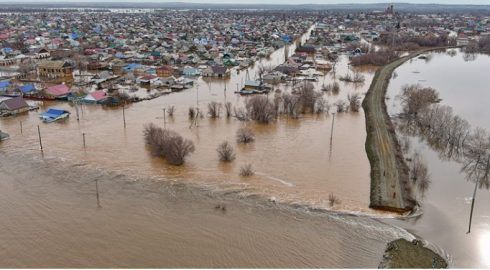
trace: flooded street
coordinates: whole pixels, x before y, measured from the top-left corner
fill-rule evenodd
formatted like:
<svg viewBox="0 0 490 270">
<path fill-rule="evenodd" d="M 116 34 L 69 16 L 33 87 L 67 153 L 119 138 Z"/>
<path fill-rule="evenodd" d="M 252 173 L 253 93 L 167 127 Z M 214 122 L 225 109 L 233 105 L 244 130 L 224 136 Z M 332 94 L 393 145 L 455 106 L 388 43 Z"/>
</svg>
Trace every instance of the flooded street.
<svg viewBox="0 0 490 270">
<path fill-rule="evenodd" d="M 444 248 L 452 256 L 454 266 L 469 268 L 473 267 L 482 268 L 490 267 L 490 210 L 486 207 L 490 202 L 489 190 L 479 190 L 477 194 L 471 234 L 467 234 L 471 200 L 474 184 L 466 181 L 464 174 L 460 172 L 461 164 L 451 161 L 441 160 L 439 154 L 418 138 L 410 138 L 411 151 L 418 150 L 427 162 L 432 183 L 423 202 L 423 214 L 420 218 L 406 222 L 398 221 L 390 222 L 407 229 L 417 235 Z M 400 109 L 399 105 L 400 100 L 395 97 L 401 92 L 402 85 L 416 83 L 434 88 L 439 91 L 442 105 L 448 105 L 452 107 L 455 115 L 459 115 L 470 123 L 473 128 L 480 127 L 490 130 L 490 123 L 487 118 L 489 109 L 486 101 L 490 96 L 487 79 L 490 68 L 490 57 L 485 55 L 466 55 L 458 50 L 456 55 L 438 52 L 428 54 L 428 60 L 420 59 L 414 59 L 396 69 L 397 77 L 391 80 L 387 94 L 390 98 L 387 102 L 387 107 L 391 116 L 396 115 Z"/>
</svg>

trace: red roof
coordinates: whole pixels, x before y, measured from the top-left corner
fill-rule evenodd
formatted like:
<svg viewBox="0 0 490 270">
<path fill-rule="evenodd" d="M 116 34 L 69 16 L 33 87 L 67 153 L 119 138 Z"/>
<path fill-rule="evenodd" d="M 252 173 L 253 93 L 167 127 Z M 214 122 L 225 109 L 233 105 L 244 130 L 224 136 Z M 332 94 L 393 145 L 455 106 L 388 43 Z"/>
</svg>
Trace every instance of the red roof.
<svg viewBox="0 0 490 270">
<path fill-rule="evenodd" d="M 107 97 L 106 93 L 102 90 L 97 90 L 99 91 L 95 91 L 88 94 L 94 98 L 94 100 L 99 101 L 104 99 L 107 98 Z"/>
<path fill-rule="evenodd" d="M 69 88 L 69 87 L 64 84 L 59 84 L 61 85 L 57 85 L 49 87 L 46 89 L 46 93 L 53 96 L 64 96 L 70 93 L 71 92 Z"/>
<path fill-rule="evenodd" d="M 148 75 L 144 75 L 142 79 L 145 80 L 151 80 L 157 78 L 157 76 L 149 74 Z"/>
</svg>

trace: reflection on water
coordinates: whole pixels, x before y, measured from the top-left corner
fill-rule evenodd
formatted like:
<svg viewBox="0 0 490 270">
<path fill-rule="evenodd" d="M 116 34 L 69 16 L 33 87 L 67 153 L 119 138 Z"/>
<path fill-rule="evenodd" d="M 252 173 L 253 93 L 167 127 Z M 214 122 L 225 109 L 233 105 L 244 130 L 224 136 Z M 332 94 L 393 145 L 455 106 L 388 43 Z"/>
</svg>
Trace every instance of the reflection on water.
<svg viewBox="0 0 490 270">
<path fill-rule="evenodd" d="M 466 234 L 468 223 L 472 192 L 474 184 L 466 182 L 464 173 L 460 172 L 461 165 L 455 162 L 445 160 L 419 137 L 408 137 L 412 151 L 417 151 L 427 160 L 432 182 L 431 188 L 427 192 L 423 207 L 424 214 L 421 218 L 407 222 L 393 222 L 442 247 L 452 255 L 456 267 L 490 267 L 488 260 L 483 258 L 482 245 L 490 228 L 488 221 L 489 212 L 485 207 L 490 201 L 487 190 L 480 190 L 477 197 L 473 221 L 473 226 L 471 234 Z M 395 98 L 400 92 L 403 85 L 417 83 L 437 89 L 442 99 L 441 105 L 447 105 L 452 107 L 455 115 L 459 115 L 474 127 L 479 126 L 490 130 L 490 126 L 486 116 L 488 112 L 488 107 L 485 101 L 490 97 L 486 88 L 487 72 L 490 68 L 490 57 L 483 55 L 479 55 L 471 62 L 467 62 L 464 54 L 458 51 L 458 54 L 434 53 L 430 54 L 430 63 L 420 59 L 415 59 L 399 67 L 396 71 L 398 76 L 392 79 L 388 91 L 388 95 L 393 98 L 387 101 L 388 112 L 392 115 L 399 113 L 399 100 Z"/>
</svg>

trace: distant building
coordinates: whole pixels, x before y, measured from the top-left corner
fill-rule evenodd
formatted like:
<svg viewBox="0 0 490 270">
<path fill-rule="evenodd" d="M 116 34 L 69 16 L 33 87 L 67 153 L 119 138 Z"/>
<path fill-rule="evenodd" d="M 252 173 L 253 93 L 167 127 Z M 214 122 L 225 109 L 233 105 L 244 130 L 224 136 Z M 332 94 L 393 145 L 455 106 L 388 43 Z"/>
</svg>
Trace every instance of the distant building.
<svg viewBox="0 0 490 270">
<path fill-rule="evenodd" d="M 60 61 L 46 61 L 48 62 L 43 62 L 38 65 L 38 73 L 40 77 L 51 78 L 63 78 L 72 77 L 73 68 L 68 62 Z"/>
</svg>

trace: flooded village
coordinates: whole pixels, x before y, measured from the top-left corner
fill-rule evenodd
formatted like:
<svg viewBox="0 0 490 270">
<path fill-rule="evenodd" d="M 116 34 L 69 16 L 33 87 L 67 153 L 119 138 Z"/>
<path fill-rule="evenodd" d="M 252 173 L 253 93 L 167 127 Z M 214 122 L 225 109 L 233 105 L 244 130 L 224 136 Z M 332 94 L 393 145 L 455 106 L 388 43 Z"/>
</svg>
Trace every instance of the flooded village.
<svg viewBox="0 0 490 270">
<path fill-rule="evenodd" d="M 0 8 L 0 197 L 1 267 L 312 267 L 403 268 L 489 267 L 490 228 L 488 224 L 488 159 L 490 147 L 486 114 L 486 76 L 490 63 L 490 7 L 470 9 L 452 6 L 423 10 L 397 3 L 354 7 L 321 5 L 311 9 L 275 7 L 255 8 L 216 6 L 142 7 L 23 7 L 13 4 Z"/>
</svg>

